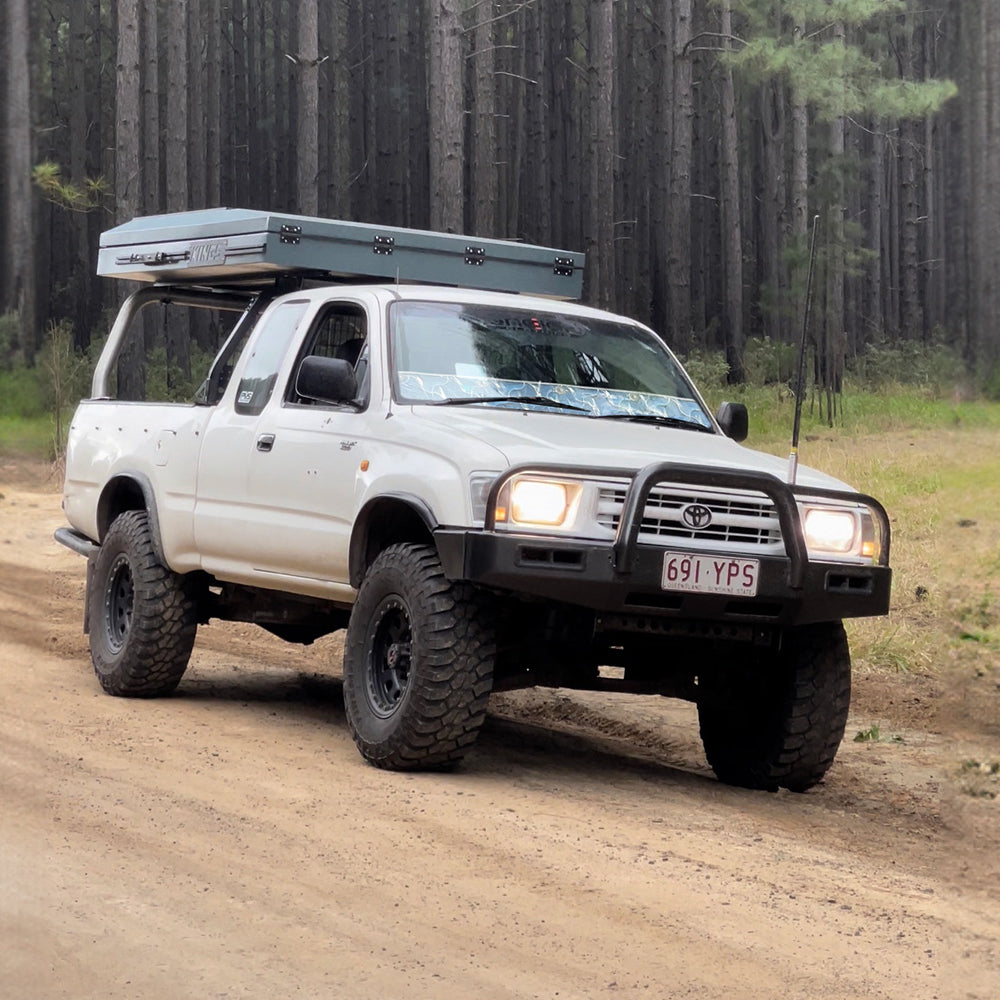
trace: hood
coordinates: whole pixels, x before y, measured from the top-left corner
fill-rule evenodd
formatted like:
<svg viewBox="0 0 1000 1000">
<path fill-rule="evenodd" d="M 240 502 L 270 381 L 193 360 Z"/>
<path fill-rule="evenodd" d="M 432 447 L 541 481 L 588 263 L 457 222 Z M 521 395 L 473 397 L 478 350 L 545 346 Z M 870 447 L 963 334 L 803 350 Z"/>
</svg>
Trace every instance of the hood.
<svg viewBox="0 0 1000 1000">
<path fill-rule="evenodd" d="M 717 467 L 768 472 L 787 481 L 788 460 L 744 447 L 719 433 L 710 433 L 623 421 L 495 407 L 443 407 L 412 406 L 413 429 L 422 425 L 439 432 L 466 436 L 500 451 L 509 466 L 549 462 L 557 464 L 639 469 L 653 462 L 673 461 Z M 797 484 L 819 488 L 850 490 L 850 485 L 803 465 L 798 466 Z"/>
</svg>

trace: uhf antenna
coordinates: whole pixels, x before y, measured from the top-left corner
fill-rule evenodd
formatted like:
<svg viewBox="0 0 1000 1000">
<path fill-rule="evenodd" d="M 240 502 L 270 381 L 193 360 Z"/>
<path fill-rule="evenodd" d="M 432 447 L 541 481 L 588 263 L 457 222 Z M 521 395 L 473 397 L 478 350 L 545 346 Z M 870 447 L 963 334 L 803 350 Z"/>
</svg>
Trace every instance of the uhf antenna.
<svg viewBox="0 0 1000 1000">
<path fill-rule="evenodd" d="M 811 310 L 813 278 L 816 250 L 816 241 L 819 218 L 817 213 L 813 219 L 806 292 L 805 308 L 803 318 L 799 351 L 797 362 L 797 371 L 795 391 L 795 406 L 791 448 L 789 459 L 788 480 L 791 485 L 795 485 L 798 462 L 798 447 L 804 390 L 804 374 L 807 336 Z"/>
</svg>

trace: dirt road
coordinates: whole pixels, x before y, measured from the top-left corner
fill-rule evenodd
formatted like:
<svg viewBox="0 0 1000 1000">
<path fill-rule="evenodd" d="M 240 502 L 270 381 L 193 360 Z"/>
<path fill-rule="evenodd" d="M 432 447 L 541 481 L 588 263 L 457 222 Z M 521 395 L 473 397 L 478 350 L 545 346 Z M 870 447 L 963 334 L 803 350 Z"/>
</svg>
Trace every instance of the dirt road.
<svg viewBox="0 0 1000 1000">
<path fill-rule="evenodd" d="M 336 638 L 302 651 L 251 629 L 214 624 L 200 630 L 193 661 L 175 697 L 151 702 L 112 699 L 99 693 L 81 629 L 84 562 L 50 540 L 62 520 L 56 483 L 8 466 L 0 479 L 0 996 L 28 1000 L 100 998 L 409 998 L 877 998 L 992 1000 L 1000 995 L 1000 801 L 962 792 L 961 761 L 997 758 L 996 739 L 961 716 L 926 710 L 941 693 L 932 678 L 859 675 L 848 736 L 878 721 L 890 742 L 845 744 L 826 782 L 806 795 L 751 793 L 718 785 L 703 759 L 692 708 L 674 701 L 542 691 L 495 697 L 480 742 L 460 770 L 450 775 L 402 775 L 376 771 L 360 761 L 345 725 Z"/>
</svg>

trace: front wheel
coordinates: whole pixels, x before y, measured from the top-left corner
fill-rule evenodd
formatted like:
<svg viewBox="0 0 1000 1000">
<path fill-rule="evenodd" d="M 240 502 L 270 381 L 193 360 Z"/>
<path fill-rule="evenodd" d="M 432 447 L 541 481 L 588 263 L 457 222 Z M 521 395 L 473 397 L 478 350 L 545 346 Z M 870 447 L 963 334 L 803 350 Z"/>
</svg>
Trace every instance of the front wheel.
<svg viewBox="0 0 1000 1000">
<path fill-rule="evenodd" d="M 753 658 L 753 662 L 716 664 L 698 677 L 697 698 L 701 736 L 708 762 L 720 780 L 737 786 L 774 791 L 781 787 L 801 793 L 819 782 L 832 764 L 843 737 L 849 709 L 851 685 L 851 661 L 847 639 L 841 622 L 797 627 L 786 632 L 779 653 Z"/>
<path fill-rule="evenodd" d="M 90 649 L 95 672 L 104 690 L 114 696 L 157 697 L 175 690 L 188 664 L 197 628 L 197 603 L 188 580 L 158 562 L 146 511 L 127 511 L 118 516 L 109 529 L 96 559 L 89 592 Z"/>
<path fill-rule="evenodd" d="M 344 691 L 346 712 L 355 742 L 365 759 L 379 767 L 396 770 L 437 769 L 459 762 L 475 740 L 485 715 L 491 689 L 495 650 L 494 630 L 484 598 L 468 585 L 447 581 L 434 548 L 425 545 L 399 544 L 389 547 L 376 558 L 361 586 L 350 618 L 344 656 Z"/>
</svg>

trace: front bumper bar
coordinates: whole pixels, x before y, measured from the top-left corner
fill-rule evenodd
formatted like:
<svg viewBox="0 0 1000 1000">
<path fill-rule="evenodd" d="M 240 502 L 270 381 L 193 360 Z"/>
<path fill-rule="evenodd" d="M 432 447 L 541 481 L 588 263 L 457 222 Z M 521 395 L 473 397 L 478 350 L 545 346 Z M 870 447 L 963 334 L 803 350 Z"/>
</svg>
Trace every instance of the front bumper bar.
<svg viewBox="0 0 1000 1000">
<path fill-rule="evenodd" d="M 521 467 L 509 470 L 493 487 L 487 505 L 487 524 L 483 530 L 437 529 L 435 537 L 446 576 L 515 593 L 589 608 L 599 612 L 648 615 L 697 620 L 791 625 L 884 614 L 889 610 L 891 571 L 888 564 L 891 526 L 880 502 L 864 494 L 790 486 L 768 473 L 713 468 L 670 462 L 650 464 L 639 471 L 573 466 Z M 661 587 L 664 547 L 638 543 L 642 513 L 653 489 L 659 482 L 761 492 L 773 501 L 778 516 L 786 553 L 782 557 L 757 555 L 741 550 L 732 556 L 759 558 L 760 570 L 757 595 L 753 598 L 668 591 Z M 502 481 L 520 472 L 602 479 L 631 478 L 615 540 L 611 541 L 495 532 L 491 517 Z M 809 560 L 796 498 L 837 500 L 866 506 L 879 525 L 880 552 L 876 566 Z M 699 552 L 695 542 L 670 547 Z M 707 551 L 720 559 L 725 553 Z"/>
</svg>

